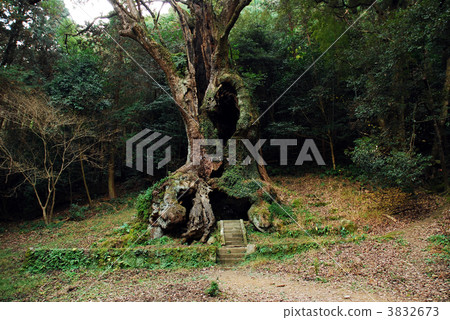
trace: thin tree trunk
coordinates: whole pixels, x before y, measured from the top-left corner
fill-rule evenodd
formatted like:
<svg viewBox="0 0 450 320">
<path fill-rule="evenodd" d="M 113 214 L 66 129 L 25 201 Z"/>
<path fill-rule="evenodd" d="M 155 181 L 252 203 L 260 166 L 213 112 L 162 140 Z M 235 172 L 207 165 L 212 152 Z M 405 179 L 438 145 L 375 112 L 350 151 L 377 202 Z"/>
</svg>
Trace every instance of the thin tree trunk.
<svg viewBox="0 0 450 320">
<path fill-rule="evenodd" d="M 15 52 L 17 48 L 17 44 L 20 35 L 23 29 L 24 25 L 23 25 L 27 18 L 26 15 L 27 10 L 32 6 L 37 4 L 42 0 L 29 0 L 25 1 L 19 1 L 19 6 L 17 14 L 17 18 L 11 27 L 10 33 L 6 47 L 2 57 L 2 61 L 0 62 L 0 66 L 10 65 L 13 61 L 15 56 Z"/>
<path fill-rule="evenodd" d="M 70 171 L 68 177 L 69 187 L 69 191 L 70 203 L 72 206 L 73 200 L 73 198 L 72 185 Z"/>
<path fill-rule="evenodd" d="M 115 153 L 112 149 L 109 156 L 108 167 L 108 187 L 109 199 L 114 199 L 118 196 L 116 195 L 115 176 Z"/>
<path fill-rule="evenodd" d="M 82 178 L 86 193 L 88 200 L 89 206 L 93 205 L 92 204 L 92 201 L 89 190 L 86 179 L 82 155 L 80 155 L 80 164 L 82 176 Z"/>
<path fill-rule="evenodd" d="M 329 142 L 331 155 L 332 161 L 333 170 L 336 170 L 336 166 L 334 150 L 334 145 L 330 130 L 329 129 L 328 134 Z"/>
<path fill-rule="evenodd" d="M 52 191 L 50 207 L 49 217 L 50 223 L 53 219 L 54 209 L 56 198 L 56 190 L 54 185 L 53 187 L 53 191 Z"/>
<path fill-rule="evenodd" d="M 444 185 L 446 191 L 449 190 L 449 185 L 447 168 L 446 163 L 445 155 L 443 147 L 443 143 L 441 133 L 436 119 L 434 119 L 433 122 L 437 140 L 437 145 L 440 159 Z"/>
<path fill-rule="evenodd" d="M 42 212 L 43 214 L 44 222 L 47 226 L 50 223 L 47 212 L 47 208 L 42 206 L 41 207 Z"/>
</svg>

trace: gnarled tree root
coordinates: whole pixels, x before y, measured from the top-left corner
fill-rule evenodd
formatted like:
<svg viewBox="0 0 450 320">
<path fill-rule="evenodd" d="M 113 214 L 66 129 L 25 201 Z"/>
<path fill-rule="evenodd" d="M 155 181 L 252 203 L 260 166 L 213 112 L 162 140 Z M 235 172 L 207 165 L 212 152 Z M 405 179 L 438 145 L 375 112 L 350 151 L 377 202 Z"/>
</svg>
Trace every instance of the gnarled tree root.
<svg viewBox="0 0 450 320">
<path fill-rule="evenodd" d="M 183 231 L 180 236 L 186 241 L 199 240 L 202 242 L 206 242 L 210 233 L 213 229 L 216 220 L 209 199 L 209 193 L 212 191 L 209 185 L 201 178 L 189 171 L 184 173 L 178 173 L 168 179 L 170 180 L 162 186 L 158 197 L 155 198 L 152 204 L 152 210 L 149 223 L 151 227 L 150 234 L 152 238 L 158 238 L 165 234 L 176 233 Z"/>
</svg>

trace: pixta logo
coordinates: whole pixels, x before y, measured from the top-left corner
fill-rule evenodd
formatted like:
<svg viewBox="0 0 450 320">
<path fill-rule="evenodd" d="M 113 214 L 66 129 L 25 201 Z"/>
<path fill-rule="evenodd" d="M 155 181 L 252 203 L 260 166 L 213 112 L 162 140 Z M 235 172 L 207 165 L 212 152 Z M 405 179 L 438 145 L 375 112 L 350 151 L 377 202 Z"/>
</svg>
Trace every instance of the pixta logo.
<svg viewBox="0 0 450 320">
<path fill-rule="evenodd" d="M 152 133 L 150 129 L 145 129 L 126 141 L 126 166 L 133 167 L 134 157 L 136 170 L 144 172 L 144 155 L 146 155 L 146 173 L 150 175 L 154 174 L 155 151 L 164 146 L 172 138 L 157 132 Z M 254 159 L 258 165 L 267 165 L 261 154 L 260 150 L 267 141 L 267 139 L 261 139 L 254 143 L 247 139 L 237 140 L 231 139 L 227 141 L 228 155 L 227 162 L 231 165 L 250 165 Z M 192 160 L 194 165 L 200 165 L 202 157 L 207 157 L 214 161 L 224 161 L 224 141 L 221 139 L 197 139 L 193 141 Z M 326 165 L 313 139 L 306 139 L 303 143 L 295 163 L 295 165 L 302 165 L 306 162 L 315 160 L 317 165 Z M 292 147 L 297 146 L 297 139 L 269 139 L 270 146 L 278 147 L 280 151 L 279 164 L 283 166 L 288 165 L 288 147 Z M 249 155 L 242 161 L 238 163 L 236 156 L 236 149 L 237 143 L 242 143 L 245 147 Z M 157 163 L 157 169 L 160 169 L 171 161 L 171 148 L 169 144 L 164 151 L 164 158 Z M 206 153 L 205 147 L 214 147 L 216 153 L 212 154 Z M 132 156 L 135 152 L 135 157 Z"/>
<path fill-rule="evenodd" d="M 267 140 L 268 139 L 260 139 L 254 144 L 248 139 L 237 140 L 231 139 L 228 142 L 228 156 L 227 160 L 230 165 L 234 165 L 238 164 L 236 159 L 236 145 L 238 141 L 244 145 L 249 154 L 239 165 L 250 165 L 254 159 L 258 165 L 267 165 L 260 152 L 260 150 Z M 223 139 L 198 139 L 194 141 L 193 148 L 193 161 L 194 165 L 200 164 L 202 156 L 202 147 L 215 147 L 215 154 L 207 154 L 212 160 L 223 161 L 224 149 Z M 306 139 L 303 144 L 296 160 L 295 165 L 303 165 L 304 162 L 316 160 L 317 165 L 326 165 L 313 139 Z M 272 146 L 279 147 L 280 153 L 279 164 L 283 166 L 288 165 L 288 146 L 292 147 L 297 146 L 297 139 L 270 139 L 269 145 Z"/>
<path fill-rule="evenodd" d="M 157 132 L 151 133 L 150 129 L 145 129 L 126 141 L 126 166 L 133 168 L 133 157 L 134 145 L 135 147 L 135 154 L 136 170 L 144 173 L 144 153 L 146 156 L 146 173 L 150 175 L 154 175 L 154 156 L 155 152 L 169 141 L 172 138 L 168 136 L 162 136 L 162 138 L 158 140 L 162 134 Z M 165 157 L 157 163 L 157 169 L 161 168 L 171 161 L 171 147 L 170 145 L 165 148 Z"/>
</svg>

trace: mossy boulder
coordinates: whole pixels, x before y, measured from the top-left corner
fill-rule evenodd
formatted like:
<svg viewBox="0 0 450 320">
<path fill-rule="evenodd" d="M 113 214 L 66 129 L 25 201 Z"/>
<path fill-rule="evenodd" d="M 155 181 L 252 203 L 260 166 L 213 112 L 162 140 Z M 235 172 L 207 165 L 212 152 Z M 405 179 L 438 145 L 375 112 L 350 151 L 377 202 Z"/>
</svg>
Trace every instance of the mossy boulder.
<svg viewBox="0 0 450 320">
<path fill-rule="evenodd" d="M 263 232 L 267 232 L 272 226 L 273 222 L 273 218 L 271 213 L 269 210 L 269 204 L 263 201 L 253 204 L 250 208 L 248 212 L 249 219 L 252 223 L 259 231 Z"/>
</svg>

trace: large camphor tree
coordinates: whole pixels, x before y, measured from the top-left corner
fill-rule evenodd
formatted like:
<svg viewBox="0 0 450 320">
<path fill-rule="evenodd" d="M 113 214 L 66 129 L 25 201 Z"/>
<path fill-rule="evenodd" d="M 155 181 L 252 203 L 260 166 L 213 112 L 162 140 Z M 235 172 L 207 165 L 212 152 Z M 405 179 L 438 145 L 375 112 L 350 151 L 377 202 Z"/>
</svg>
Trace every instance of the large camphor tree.
<svg viewBox="0 0 450 320">
<path fill-rule="evenodd" d="M 252 105 L 250 95 L 238 73 L 232 68 L 229 57 L 230 48 L 229 35 L 241 12 L 252 0 L 171 0 L 167 1 L 175 12 L 183 35 L 186 59 L 184 71 L 175 64 L 175 54 L 166 46 L 157 21 L 159 14 L 152 9 L 151 1 L 137 0 L 110 0 L 121 23 L 120 34 L 139 43 L 156 62 L 164 72 L 173 98 L 177 105 L 185 126 L 188 143 L 188 155 L 185 163 L 163 183 L 158 185 L 150 196 L 149 210 L 138 216 L 142 223 L 151 225 L 151 237 L 156 238 L 166 234 L 181 237 L 189 241 L 195 240 L 206 241 L 217 220 L 224 219 L 250 218 L 257 228 L 262 230 L 270 226 L 266 211 L 257 208 L 260 201 L 262 181 L 269 179 L 264 168 L 253 160 L 249 165 L 243 165 L 243 160 L 247 158 L 247 149 L 239 142 L 236 147 L 236 166 L 222 159 L 214 159 L 208 156 L 208 150 L 201 148 L 200 163 L 194 161 L 194 139 L 222 139 L 225 146 L 224 159 L 228 156 L 227 152 L 230 139 L 249 139 L 254 144 L 258 138 L 258 126 L 254 123 L 258 117 L 258 110 Z"/>
</svg>

